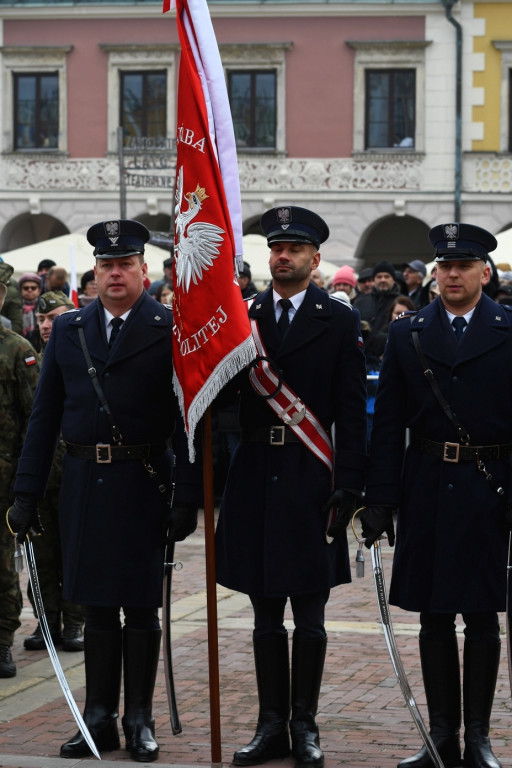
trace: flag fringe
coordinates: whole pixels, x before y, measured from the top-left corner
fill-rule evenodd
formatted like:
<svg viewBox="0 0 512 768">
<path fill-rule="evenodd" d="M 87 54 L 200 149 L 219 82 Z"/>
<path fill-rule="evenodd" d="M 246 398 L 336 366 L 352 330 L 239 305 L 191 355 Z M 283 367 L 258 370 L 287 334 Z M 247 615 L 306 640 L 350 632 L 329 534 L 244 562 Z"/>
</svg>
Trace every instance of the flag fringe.
<svg viewBox="0 0 512 768">
<path fill-rule="evenodd" d="M 217 365 L 194 398 L 189 407 L 188 414 L 188 425 L 186 429 L 188 440 L 189 459 L 192 464 L 195 460 L 194 436 L 197 426 L 205 411 L 224 387 L 237 374 L 251 363 L 257 355 L 253 338 L 251 334 L 247 339 L 228 353 Z M 178 377 L 174 371 L 173 378 L 174 389 L 179 402 L 181 412 L 185 413 L 183 391 Z"/>
</svg>

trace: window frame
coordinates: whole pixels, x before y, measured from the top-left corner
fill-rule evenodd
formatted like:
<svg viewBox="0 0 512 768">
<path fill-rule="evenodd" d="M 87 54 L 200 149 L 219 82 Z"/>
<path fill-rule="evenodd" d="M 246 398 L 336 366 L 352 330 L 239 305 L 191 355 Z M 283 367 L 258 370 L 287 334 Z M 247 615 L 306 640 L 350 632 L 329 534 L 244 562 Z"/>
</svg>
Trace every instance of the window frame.
<svg viewBox="0 0 512 768">
<path fill-rule="evenodd" d="M 168 134 L 167 138 L 175 138 L 169 133 L 174 130 L 176 119 L 175 109 L 176 97 L 175 76 L 176 66 L 176 56 L 180 45 L 172 44 L 100 44 L 100 48 L 108 55 L 108 68 L 107 85 L 108 95 L 107 128 L 108 133 L 107 144 L 107 153 L 118 153 L 118 130 L 120 123 L 121 95 L 121 80 L 120 73 L 148 72 L 157 70 L 166 72 L 167 101 L 166 108 L 166 129 Z"/>
<path fill-rule="evenodd" d="M 29 46 L 6 46 L 0 48 L 3 62 L 2 131 L 2 144 L 1 149 L 3 153 L 26 154 L 48 154 L 67 153 L 68 142 L 67 131 L 67 56 L 74 46 L 57 46 L 51 47 Z M 58 79 L 59 102 L 58 111 L 58 124 L 57 147 L 25 148 L 15 149 L 14 119 L 14 108 L 15 104 L 14 75 L 44 75 L 57 73 Z"/>
<path fill-rule="evenodd" d="M 237 146 L 237 153 L 242 154 L 284 154 L 286 150 L 286 54 L 294 45 L 290 42 L 264 44 L 257 43 L 239 44 L 220 44 L 219 48 L 227 85 L 229 81 L 229 75 L 231 71 L 238 72 L 249 71 L 254 72 L 275 71 L 276 77 L 276 113 L 275 136 L 275 147 L 249 147 Z"/>
<path fill-rule="evenodd" d="M 262 69 L 258 68 L 252 69 L 237 69 L 233 67 L 227 71 L 227 82 L 228 98 L 231 94 L 230 84 L 234 75 L 243 75 L 245 74 L 250 76 L 251 92 L 250 108 L 251 114 L 251 128 L 252 138 L 254 143 L 246 145 L 241 144 L 237 146 L 237 151 L 246 149 L 250 150 L 269 151 L 275 151 L 277 144 L 277 113 L 278 109 L 277 98 L 277 81 L 278 77 L 277 70 L 268 68 Z M 255 107 L 256 89 L 256 79 L 258 75 L 265 75 L 270 73 L 274 74 L 274 108 L 275 112 L 273 132 L 274 134 L 274 144 L 271 146 L 261 146 L 256 143 L 256 111 Z"/>
<path fill-rule="evenodd" d="M 411 147 L 397 147 L 392 142 L 391 135 L 395 126 L 394 113 L 394 109 L 396 90 L 396 83 L 395 74 L 409 72 L 414 75 L 414 98 L 416 102 L 416 70 L 413 68 L 406 68 L 373 69 L 369 67 L 365 69 L 365 96 L 366 100 L 365 111 L 365 151 L 372 150 L 377 151 L 391 149 L 415 149 L 414 145 Z M 376 146 L 369 146 L 370 124 L 369 114 L 370 108 L 370 95 L 368 85 L 369 76 L 381 73 L 380 74 L 390 75 L 390 79 L 387 97 L 388 104 L 386 124 L 387 126 L 387 144 Z M 415 143 L 416 131 L 416 113 L 413 118 L 414 126 L 413 139 Z"/>
<path fill-rule="evenodd" d="M 424 102 L 425 82 L 425 50 L 431 43 L 425 40 L 407 40 L 405 41 L 347 41 L 346 44 L 355 51 L 354 64 L 354 88 L 353 95 L 354 105 L 353 152 L 365 154 L 400 153 L 417 153 L 425 151 L 425 106 Z M 414 147 L 366 148 L 366 109 L 367 105 L 366 82 L 366 70 L 415 70 L 415 126 Z"/>
<path fill-rule="evenodd" d="M 500 152 L 505 153 L 512 153 L 512 40 L 493 40 L 492 45 L 501 53 L 501 92 L 500 99 L 501 103 L 500 108 Z"/>
<path fill-rule="evenodd" d="M 167 74 L 165 68 L 134 70 L 126 70 L 122 68 L 119 71 L 120 84 L 119 89 L 119 126 L 123 127 L 123 109 L 125 102 L 125 92 L 123 81 L 125 76 L 130 76 L 139 75 L 144 78 L 149 75 L 155 75 L 160 74 L 164 76 L 165 80 L 165 99 L 166 99 L 164 107 L 165 117 L 165 129 L 164 136 L 159 138 L 167 138 L 169 129 L 167 123 L 167 106 L 168 102 L 167 81 Z M 147 130 L 142 132 L 142 136 L 149 136 Z M 143 122 L 146 122 L 146 128 L 147 126 L 147 114 L 145 114 Z M 143 93 L 145 92 L 143 79 Z"/>
</svg>

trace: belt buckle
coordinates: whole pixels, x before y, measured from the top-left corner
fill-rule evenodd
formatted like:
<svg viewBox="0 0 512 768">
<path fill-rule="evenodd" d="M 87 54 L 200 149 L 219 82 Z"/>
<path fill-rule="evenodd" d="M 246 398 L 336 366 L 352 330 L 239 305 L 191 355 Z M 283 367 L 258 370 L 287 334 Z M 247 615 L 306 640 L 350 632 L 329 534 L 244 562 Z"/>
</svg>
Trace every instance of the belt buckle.
<svg viewBox="0 0 512 768">
<path fill-rule="evenodd" d="M 276 426 L 270 427 L 269 438 L 269 444 L 275 446 L 283 446 L 285 443 L 285 426 L 280 425 Z"/>
<path fill-rule="evenodd" d="M 95 448 L 96 450 L 96 463 L 101 464 L 108 464 L 112 463 L 111 446 L 110 444 L 96 444 Z"/>
<path fill-rule="evenodd" d="M 459 454 L 460 444 L 458 443 L 446 442 L 442 445 L 444 445 L 443 457 L 443 461 L 451 463 L 459 463 Z M 453 455 L 449 455 L 451 451 L 454 451 Z"/>
</svg>

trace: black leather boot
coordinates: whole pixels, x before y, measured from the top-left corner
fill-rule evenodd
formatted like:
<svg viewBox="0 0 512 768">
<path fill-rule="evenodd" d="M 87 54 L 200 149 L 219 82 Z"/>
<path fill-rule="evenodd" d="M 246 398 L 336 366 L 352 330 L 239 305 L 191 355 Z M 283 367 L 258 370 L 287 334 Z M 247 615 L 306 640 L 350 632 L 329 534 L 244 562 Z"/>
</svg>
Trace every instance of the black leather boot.
<svg viewBox="0 0 512 768">
<path fill-rule="evenodd" d="M 324 666 L 327 643 L 327 637 L 316 639 L 303 638 L 295 631 L 293 636 L 292 657 L 292 694 L 291 698 L 292 712 L 290 723 L 290 729 L 292 745 L 292 755 L 295 759 L 296 768 L 321 768 L 324 763 L 324 756 L 320 746 L 319 731 L 315 720 Z"/>
<path fill-rule="evenodd" d="M 288 757 L 290 753 L 288 723 L 290 708 L 290 682 L 288 636 L 287 632 L 254 639 L 253 645 L 259 703 L 259 714 L 255 736 L 249 744 L 234 753 L 233 764 L 239 766 L 250 766 L 264 763 L 270 760 Z"/>
<path fill-rule="evenodd" d="M 454 631 L 453 636 L 441 638 L 420 637 L 419 644 L 422 672 L 429 716 L 431 737 L 446 768 L 451 768 L 461 764 L 460 738 L 461 708 L 460 666 L 457 639 Z M 399 762 L 397 768 L 433 768 L 434 764 L 425 746 L 418 753 Z"/>
<path fill-rule="evenodd" d="M 495 691 L 500 655 L 500 642 L 480 643 L 473 642 L 466 639 L 464 647 L 464 665 L 463 688 L 464 716 L 465 735 L 464 765 L 468 768 L 501 768 L 501 763 L 493 754 L 489 737 L 490 718 Z"/>
<path fill-rule="evenodd" d="M 86 684 L 86 699 L 83 717 L 99 752 L 120 749 L 120 744 L 117 724 L 121 677 L 122 641 L 121 630 L 91 630 L 86 627 L 84 633 L 84 652 Z M 66 758 L 81 758 L 92 754 L 80 730 L 74 738 L 62 745 L 59 756 Z"/>
<path fill-rule="evenodd" d="M 158 629 L 154 630 L 137 630 L 124 627 L 123 632 L 124 687 L 125 708 L 122 723 L 126 741 L 126 749 L 130 751 L 132 759 L 137 762 L 151 762 L 157 760 L 159 753 L 159 746 L 155 739 L 155 722 L 152 716 L 152 705 L 159 655 L 162 632 Z"/>
</svg>

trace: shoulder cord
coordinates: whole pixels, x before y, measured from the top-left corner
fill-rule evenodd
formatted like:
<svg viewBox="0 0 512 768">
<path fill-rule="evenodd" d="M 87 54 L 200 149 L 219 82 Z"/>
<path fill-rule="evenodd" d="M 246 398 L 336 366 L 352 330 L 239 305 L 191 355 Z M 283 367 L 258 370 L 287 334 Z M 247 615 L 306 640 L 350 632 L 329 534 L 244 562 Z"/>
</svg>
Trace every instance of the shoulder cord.
<svg viewBox="0 0 512 768">
<path fill-rule="evenodd" d="M 459 436 L 460 442 L 464 445 L 470 445 L 470 438 L 468 433 L 459 421 L 442 394 L 434 377 L 433 371 L 429 368 L 420 344 L 418 331 L 413 330 L 412 335 L 414 346 L 422 366 L 424 370 L 424 374 L 444 412 L 452 423 Z M 477 457 L 476 461 L 478 470 L 482 472 L 493 490 L 501 496 L 504 496 L 504 489 L 495 482 L 493 476 L 488 472 L 483 461 Z"/>
<path fill-rule="evenodd" d="M 458 435 L 460 442 L 465 445 L 470 445 L 470 438 L 468 432 L 458 420 L 455 414 L 448 403 L 443 396 L 435 379 L 433 372 L 429 367 L 421 348 L 418 331 L 413 330 L 412 334 L 414 346 L 423 368 L 424 374 L 444 412 L 453 425 Z"/>
<path fill-rule="evenodd" d="M 81 326 L 78 330 L 79 338 L 82 349 L 88 368 L 88 373 L 100 402 L 108 419 L 112 433 L 113 442 L 117 445 L 122 445 L 122 436 L 119 428 L 115 423 L 111 410 L 97 377 L 97 372 L 95 368 L 86 343 L 84 331 Z M 147 459 L 142 459 L 143 465 L 160 492 L 165 497 L 167 505 L 172 506 L 174 490 L 174 483 L 170 490 L 161 480 L 159 476 Z"/>
</svg>

